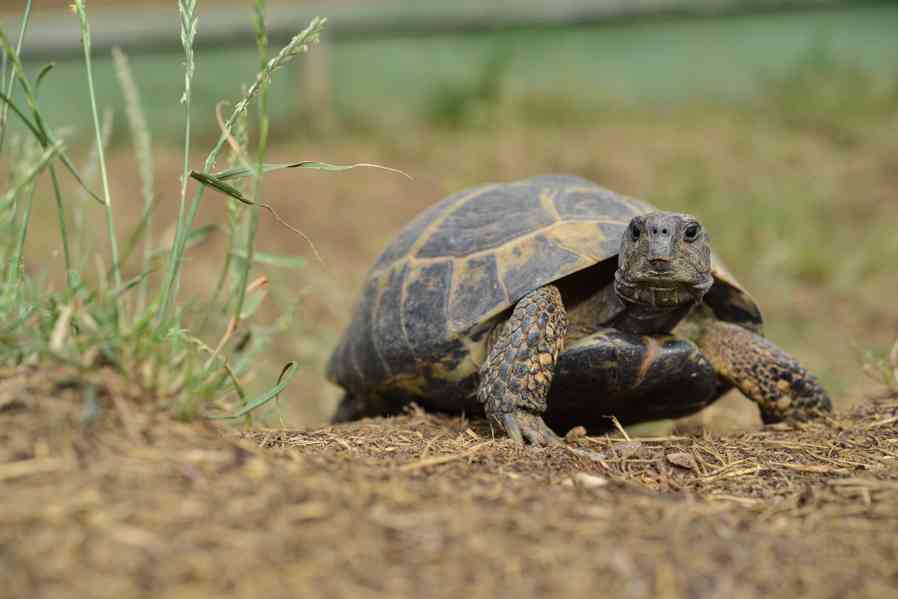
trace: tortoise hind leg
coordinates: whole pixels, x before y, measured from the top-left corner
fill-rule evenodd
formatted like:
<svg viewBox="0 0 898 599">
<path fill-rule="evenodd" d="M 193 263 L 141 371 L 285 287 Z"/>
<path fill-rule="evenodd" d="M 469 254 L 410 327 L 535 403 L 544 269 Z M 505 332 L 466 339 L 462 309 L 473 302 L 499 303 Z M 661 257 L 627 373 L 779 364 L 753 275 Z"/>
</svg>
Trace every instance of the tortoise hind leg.
<svg viewBox="0 0 898 599">
<path fill-rule="evenodd" d="M 331 424 L 335 424 L 355 421 L 364 418 L 382 416 L 391 416 L 401 413 L 409 402 L 387 401 L 380 395 L 372 392 L 365 395 L 357 394 L 347 390 L 339 402 L 336 410 L 331 419 Z"/>
<path fill-rule="evenodd" d="M 354 421 L 364 417 L 364 409 L 362 403 L 353 395 L 347 391 L 340 400 L 335 411 L 330 420 L 331 424 L 336 424 Z"/>
<path fill-rule="evenodd" d="M 535 445 L 542 445 L 560 440 L 543 421 L 542 414 L 546 411 L 548 394 L 559 352 L 562 347 L 567 327 L 566 315 L 559 290 L 554 286 L 549 285 L 533 291 L 518 301 L 510 317 L 501 327 L 480 370 L 480 381 L 477 393 L 478 400 L 484 407 L 487 416 L 519 444 L 526 440 Z"/>
<path fill-rule="evenodd" d="M 826 392 L 813 375 L 806 370 L 791 356 L 767 339 L 737 325 L 714 320 L 705 320 L 696 342 L 723 380 L 735 386 L 746 396 L 758 405 L 764 424 L 788 420 L 806 420 L 831 410 L 831 401 Z"/>
</svg>

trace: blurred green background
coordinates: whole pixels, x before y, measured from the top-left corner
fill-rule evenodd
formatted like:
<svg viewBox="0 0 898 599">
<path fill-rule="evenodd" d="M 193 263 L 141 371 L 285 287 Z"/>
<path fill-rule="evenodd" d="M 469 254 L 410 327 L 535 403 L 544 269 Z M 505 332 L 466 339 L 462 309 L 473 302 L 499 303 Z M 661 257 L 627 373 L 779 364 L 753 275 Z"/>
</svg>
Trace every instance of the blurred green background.
<svg viewBox="0 0 898 599">
<path fill-rule="evenodd" d="M 892 77 L 898 70 L 898 6 L 894 3 L 796 3 L 823 6 L 815 9 L 758 10 L 781 3 L 735 2 L 680 2 L 684 7 L 721 5 L 741 7 L 707 15 L 648 14 L 622 19 L 596 17 L 575 19 L 576 26 L 540 27 L 538 17 L 522 19 L 519 25 L 492 26 L 486 16 L 479 31 L 467 20 L 460 20 L 456 33 L 418 34 L 408 30 L 409 11 L 429 27 L 428 12 L 464 16 L 471 2 L 371 2 L 356 6 L 346 2 L 305 3 L 300 9 L 283 13 L 299 31 L 306 15 L 338 13 L 331 25 L 339 31 L 340 21 L 370 23 L 369 15 L 382 5 L 386 22 L 395 14 L 395 32 L 385 25 L 376 33 L 352 32 L 331 36 L 319 77 L 327 88 L 329 107 L 341 120 L 370 124 L 404 124 L 421 117 L 451 122 L 463 117 L 462 96 L 490 93 L 484 86 L 501 84 L 503 96 L 558 95 L 581 107 L 600 106 L 610 101 L 668 106 L 695 100 L 745 101 L 760 94 L 770 79 L 784 77 L 797 62 L 824 59 Z M 152 128 L 160 135 L 178 137 L 184 125 L 176 103 L 181 94 L 181 57 L 173 2 L 166 7 L 172 19 L 149 20 L 147 27 L 157 28 L 171 22 L 166 40 L 172 52 L 141 52 L 132 58 L 132 66 L 142 85 Z M 257 64 L 254 48 L 235 37 L 235 47 L 215 47 L 198 53 L 194 102 L 198 131 L 214 129 L 214 105 L 239 93 L 241 84 L 252 80 Z M 55 75 L 47 80 L 43 104 L 61 126 L 90 122 L 79 47 L 72 53 L 57 52 Z M 102 40 L 105 30 L 137 28 L 148 10 L 159 19 L 154 2 L 135 2 L 125 11 L 120 2 L 90 2 L 96 37 Z M 278 124 L 289 129 L 298 111 L 309 104 L 302 91 L 303 64 L 278 76 L 272 110 Z M 202 3 L 198 37 L 241 20 L 249 32 L 250 4 L 231 1 Z M 50 2 L 37 3 L 33 44 L 59 34 L 53 28 L 77 28 L 75 17 Z M 120 101 L 108 52 L 96 53 L 95 73 L 100 97 L 113 106 Z M 532 0 L 496 2 L 497 8 L 485 14 L 530 14 Z M 558 3 L 590 7 L 615 4 L 605 0 Z M 21 2 L 5 2 L 8 15 L 21 7 Z M 228 16 L 216 20 L 216 10 Z"/>
</svg>

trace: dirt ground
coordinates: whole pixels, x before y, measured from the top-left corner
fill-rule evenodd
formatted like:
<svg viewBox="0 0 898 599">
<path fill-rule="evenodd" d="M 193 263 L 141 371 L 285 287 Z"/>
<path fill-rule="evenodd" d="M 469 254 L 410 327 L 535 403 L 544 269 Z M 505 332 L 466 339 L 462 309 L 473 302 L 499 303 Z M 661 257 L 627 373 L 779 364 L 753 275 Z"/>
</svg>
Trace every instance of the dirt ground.
<svg viewBox="0 0 898 599">
<path fill-rule="evenodd" d="M 0 372 L 0 559 L 0 596 L 11 597 L 397 597 L 531 597 L 554 596 L 663 597 L 898 597 L 898 397 L 870 400 L 849 413 L 797 427 L 781 426 L 723 437 L 710 434 L 639 439 L 571 437 L 565 447 L 520 450 L 503 438 L 494 439 L 485 424 L 419 414 L 323 429 L 235 431 L 208 424 L 173 422 L 154 404 L 111 374 L 99 372 L 89 384 L 65 371 L 31 370 Z"/>
</svg>

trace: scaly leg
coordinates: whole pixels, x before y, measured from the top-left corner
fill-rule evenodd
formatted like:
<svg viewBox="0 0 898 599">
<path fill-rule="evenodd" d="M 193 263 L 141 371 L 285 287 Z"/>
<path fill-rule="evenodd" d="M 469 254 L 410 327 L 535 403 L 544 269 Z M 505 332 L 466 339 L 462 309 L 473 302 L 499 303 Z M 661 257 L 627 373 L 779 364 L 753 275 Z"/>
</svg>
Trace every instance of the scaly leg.
<svg viewBox="0 0 898 599">
<path fill-rule="evenodd" d="M 794 358 L 765 338 L 737 325 L 718 321 L 707 320 L 703 324 L 700 335 L 696 342 L 721 378 L 733 385 L 759 406 L 762 419 L 766 424 L 785 420 L 806 420 L 831 410 L 831 402 L 826 392 L 813 375 L 803 368 Z"/>
<path fill-rule="evenodd" d="M 546 400 L 567 327 L 566 316 L 560 293 L 556 287 L 550 285 L 535 290 L 518 301 L 510 317 L 501 327 L 480 370 L 480 381 L 477 394 L 489 418 L 500 427 L 516 442 L 521 444 L 525 439 L 536 446 L 559 441 L 557 436 L 543 421 L 542 416 L 547 406 Z"/>
</svg>

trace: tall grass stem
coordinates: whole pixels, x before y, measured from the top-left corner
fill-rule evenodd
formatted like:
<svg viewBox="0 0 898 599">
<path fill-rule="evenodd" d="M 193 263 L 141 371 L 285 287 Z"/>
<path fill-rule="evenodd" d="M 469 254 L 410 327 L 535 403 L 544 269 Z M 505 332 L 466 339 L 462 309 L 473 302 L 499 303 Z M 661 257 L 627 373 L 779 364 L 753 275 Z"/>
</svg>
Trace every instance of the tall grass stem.
<svg viewBox="0 0 898 599">
<path fill-rule="evenodd" d="M 259 204 L 261 195 L 269 128 L 268 105 L 268 80 L 263 80 L 259 88 L 259 94 L 257 103 L 259 132 L 256 171 L 253 180 L 253 190 L 252 195 L 254 202 L 249 208 L 250 212 L 246 230 L 245 255 L 240 272 L 237 287 L 238 298 L 234 308 L 234 321 L 239 322 L 245 301 L 247 284 L 254 259 L 256 231 L 258 227 L 259 213 Z M 265 15 L 266 4 L 265 0 L 256 0 L 255 7 L 254 23 L 256 31 L 257 47 L 260 64 L 260 72 L 264 72 L 266 66 L 268 62 L 268 40 L 266 32 Z"/>
<path fill-rule="evenodd" d="M 152 137 L 142 105 L 139 91 L 131 69 L 127 55 L 119 48 L 113 48 L 112 54 L 117 77 L 125 99 L 126 114 L 131 135 L 135 156 L 138 162 L 141 182 L 141 194 L 143 198 L 143 231 L 144 242 L 141 273 L 149 273 L 152 250 L 152 210 L 154 194 L 154 170 L 152 150 Z M 144 276 L 139 286 L 137 304 L 139 313 L 143 312 L 146 306 L 149 280 L 149 276 Z"/>
<path fill-rule="evenodd" d="M 91 58 L 91 35 L 84 0 L 75 0 L 75 6 L 79 16 L 80 22 L 91 108 L 94 124 L 96 137 L 98 160 L 106 214 L 107 231 L 109 239 L 114 287 L 119 288 L 122 284 L 121 266 L 119 262 L 118 246 L 105 158 L 105 153 L 102 141 L 102 128 L 98 114 Z"/>
<path fill-rule="evenodd" d="M 27 0 L 20 27 L 19 34 L 16 46 L 16 56 L 20 55 L 25 36 L 30 19 L 32 8 L 32 0 Z M 4 103 L 0 112 L 0 151 L 2 151 L 6 134 L 9 104 Z M 15 69 L 11 69 L 8 82 L 4 89 L 5 96 L 12 99 L 12 91 L 15 80 Z M 7 66 L 7 56 L 4 54 L 3 68 L 4 78 Z"/>
<path fill-rule="evenodd" d="M 29 226 L 34 193 L 36 185 L 33 181 L 27 185 L 26 196 L 22 213 L 22 219 L 20 223 L 13 257 L 8 274 L 7 288 L 9 293 L 15 293 L 18 289 L 20 283 L 23 270 L 23 257 L 25 240 Z"/>
<path fill-rule="evenodd" d="M 191 85 L 195 67 L 195 63 L 193 46 L 196 33 L 197 18 L 196 13 L 196 0 L 179 0 L 178 4 L 181 27 L 181 40 L 185 55 L 185 78 L 184 91 L 180 101 L 184 104 L 185 116 L 185 129 L 183 151 L 183 167 L 175 238 L 169 259 L 165 282 L 162 288 L 157 319 L 159 328 L 167 327 L 168 312 L 177 295 L 179 287 L 181 266 L 187 238 L 193 223 L 193 217 L 185 221 L 185 210 L 187 199 L 187 187 L 189 179 L 189 171 L 191 131 Z"/>
<path fill-rule="evenodd" d="M 274 72 L 287 64 L 300 54 L 308 51 L 311 46 L 317 43 L 326 22 L 326 18 L 314 17 L 305 29 L 293 37 L 274 58 L 270 59 L 258 74 L 254 82 L 235 106 L 225 124 L 218 140 L 204 162 L 203 173 L 210 173 L 230 135 L 236 119 L 246 110 L 250 102 L 254 100 L 259 93 L 262 83 L 269 80 Z M 165 316 L 174 297 L 175 282 L 179 275 L 181 257 L 185 251 L 186 233 L 191 229 L 199 208 L 206 186 L 201 184 L 195 191 L 181 236 L 177 235 L 173 247 L 165 282 L 163 286 L 158 317 L 160 327 L 164 327 Z"/>
</svg>

